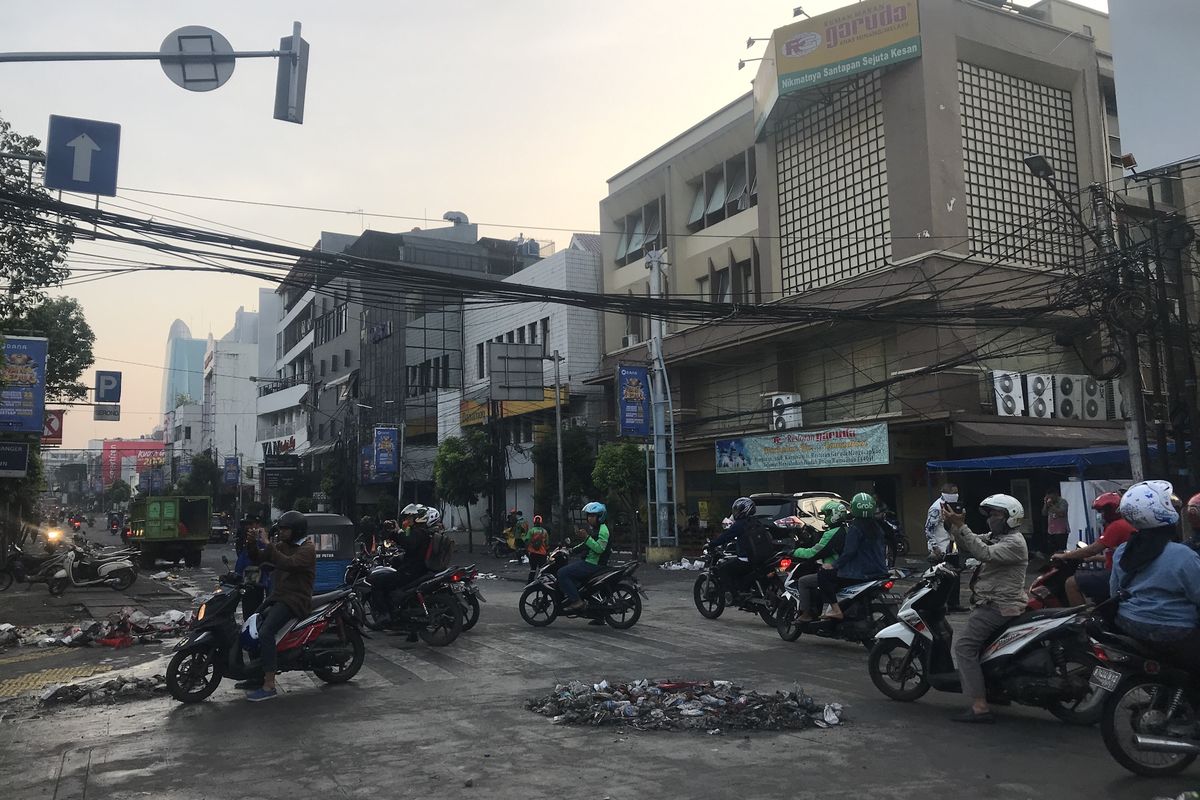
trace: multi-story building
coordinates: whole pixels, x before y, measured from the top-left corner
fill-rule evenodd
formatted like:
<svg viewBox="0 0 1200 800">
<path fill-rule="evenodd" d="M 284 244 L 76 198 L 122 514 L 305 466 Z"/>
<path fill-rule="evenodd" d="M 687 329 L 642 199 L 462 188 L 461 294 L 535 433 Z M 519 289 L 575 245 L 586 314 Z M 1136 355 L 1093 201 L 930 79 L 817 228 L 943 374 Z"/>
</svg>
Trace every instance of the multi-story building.
<svg viewBox="0 0 1200 800">
<path fill-rule="evenodd" d="M 182 403 L 199 402 L 202 395 L 203 362 L 207 344 L 206 340 L 193 338 L 189 327 L 180 319 L 173 322 L 169 331 L 165 356 L 161 412 L 166 414 Z"/>
<path fill-rule="evenodd" d="M 222 466 L 227 458 L 238 458 L 242 470 L 241 481 L 247 477 L 245 470 L 261 464 L 261 452 L 253 445 L 257 426 L 256 413 L 257 390 L 254 379 L 258 369 L 258 313 L 239 308 L 235 315 L 235 324 L 227 334 L 219 339 L 209 338 L 204 364 L 202 414 L 200 449 Z"/>
<path fill-rule="evenodd" d="M 692 514 L 706 507 L 714 524 L 736 496 L 759 491 L 873 491 L 918 531 L 928 501 L 926 462 L 961 456 L 1125 442 L 1122 424 L 1097 400 L 1107 385 L 1093 376 L 1105 344 L 1088 322 L 1056 310 L 1085 262 L 1084 238 L 1045 180 L 1032 174 L 1024 157 L 1042 154 L 1068 195 L 1114 175 L 1110 138 L 1116 132 L 1106 15 L 1060 0 L 1023 8 L 971 0 L 871 0 L 774 31 L 750 92 L 614 176 L 600 206 L 604 292 L 648 294 L 646 253 L 666 248 L 669 297 L 699 297 L 713 303 L 713 323 L 669 325 L 663 348 L 670 380 L 677 436 L 676 502 Z M 647 363 L 647 321 L 610 314 L 605 320 L 605 382 L 617 363 Z M 964 482 L 968 492 L 1010 491 L 1030 505 L 1058 476 L 1016 474 Z M 739 304 L 776 304 L 771 318 L 736 316 Z M 977 303 L 1001 303 L 1006 314 L 968 312 Z M 1038 394 L 1047 383 L 1060 394 Z"/>
<path fill-rule="evenodd" d="M 192 458 L 203 451 L 201 444 L 201 434 L 203 427 L 203 407 L 201 403 L 185 403 L 177 406 L 166 414 L 163 438 L 166 452 L 165 457 L 168 481 L 175 484 L 189 473 Z"/>
</svg>

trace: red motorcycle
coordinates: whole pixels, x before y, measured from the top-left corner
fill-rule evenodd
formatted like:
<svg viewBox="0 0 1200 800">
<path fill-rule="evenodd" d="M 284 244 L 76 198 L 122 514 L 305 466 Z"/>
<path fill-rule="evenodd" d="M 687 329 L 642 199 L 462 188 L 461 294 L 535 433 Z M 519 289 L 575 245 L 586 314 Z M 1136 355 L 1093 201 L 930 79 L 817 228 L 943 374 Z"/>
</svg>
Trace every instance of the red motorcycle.
<svg viewBox="0 0 1200 800">
<path fill-rule="evenodd" d="M 1051 559 L 1041 570 L 1039 575 L 1030 586 L 1028 593 L 1027 611 L 1070 607 L 1065 586 L 1067 579 L 1075 574 L 1080 564 L 1079 560 Z"/>
</svg>

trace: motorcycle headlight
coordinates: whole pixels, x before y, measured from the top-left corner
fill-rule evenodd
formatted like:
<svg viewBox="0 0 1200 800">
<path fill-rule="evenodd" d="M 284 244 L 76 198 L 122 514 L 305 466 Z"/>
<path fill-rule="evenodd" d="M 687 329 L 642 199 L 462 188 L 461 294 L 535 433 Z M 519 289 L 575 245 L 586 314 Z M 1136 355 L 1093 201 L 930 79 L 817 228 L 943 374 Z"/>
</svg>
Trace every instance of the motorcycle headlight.
<svg viewBox="0 0 1200 800">
<path fill-rule="evenodd" d="M 204 618 L 206 613 L 207 603 L 200 605 L 196 617 L 197 621 L 202 621 Z"/>
</svg>

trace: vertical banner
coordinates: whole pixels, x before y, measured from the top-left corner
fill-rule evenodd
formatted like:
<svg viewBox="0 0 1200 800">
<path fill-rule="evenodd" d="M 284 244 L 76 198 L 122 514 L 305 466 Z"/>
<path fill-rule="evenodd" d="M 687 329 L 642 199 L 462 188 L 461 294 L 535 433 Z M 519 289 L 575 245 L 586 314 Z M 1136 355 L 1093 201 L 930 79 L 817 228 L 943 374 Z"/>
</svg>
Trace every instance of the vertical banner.
<svg viewBox="0 0 1200 800">
<path fill-rule="evenodd" d="M 7 336 L 0 339 L 0 431 L 42 433 L 45 424 L 44 411 L 48 340 L 44 338 Z"/>
<path fill-rule="evenodd" d="M 618 405 L 618 432 L 620 436 L 649 437 L 651 429 L 648 369 L 642 366 L 619 365 L 617 371 L 616 389 Z"/>
<path fill-rule="evenodd" d="M 374 469 L 376 473 L 396 473 L 398 468 L 398 427 L 375 427 L 374 454 Z"/>
<path fill-rule="evenodd" d="M 240 466 L 240 462 L 238 457 L 226 457 L 224 461 L 224 483 L 231 486 L 239 484 Z"/>
</svg>

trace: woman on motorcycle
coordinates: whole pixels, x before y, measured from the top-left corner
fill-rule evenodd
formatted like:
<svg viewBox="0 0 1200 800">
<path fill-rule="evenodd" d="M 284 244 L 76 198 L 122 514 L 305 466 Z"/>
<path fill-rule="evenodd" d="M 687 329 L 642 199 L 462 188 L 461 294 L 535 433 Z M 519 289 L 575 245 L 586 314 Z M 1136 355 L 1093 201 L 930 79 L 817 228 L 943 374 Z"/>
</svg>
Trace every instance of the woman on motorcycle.
<svg viewBox="0 0 1200 800">
<path fill-rule="evenodd" d="M 798 547 L 793 552 L 793 558 L 801 560 L 820 560 L 822 568 L 833 568 L 845 537 L 845 522 L 849 515 L 849 509 L 840 501 L 831 500 L 824 505 L 819 512 L 825 522 L 826 527 L 817 543 L 810 547 Z M 812 612 L 812 595 L 818 584 L 820 571 L 805 575 L 796 581 L 796 586 L 799 591 L 799 605 L 801 613 L 797 619 L 801 622 L 812 622 L 815 618 Z"/>
<path fill-rule="evenodd" d="M 873 496 L 862 491 L 851 499 L 850 514 L 853 519 L 847 527 L 845 539 L 836 563 L 836 570 L 822 569 L 819 573 L 819 583 L 826 600 L 831 607 L 825 618 L 841 621 L 843 613 L 837 601 L 837 590 L 847 585 L 882 577 L 888 574 L 885 537 L 880 525 L 875 518 L 876 504 Z"/>
<path fill-rule="evenodd" d="M 577 610 L 585 605 L 580 597 L 578 585 L 601 569 L 599 560 L 609 547 L 609 530 L 606 524 L 607 510 L 604 504 L 593 501 L 584 506 L 583 511 L 587 519 L 588 529 L 583 545 L 587 551 L 583 559 L 567 565 L 557 572 L 559 583 L 568 601 L 565 610 Z"/>
<path fill-rule="evenodd" d="M 1172 485 L 1165 481 L 1148 481 L 1133 485 L 1121 498 L 1120 513 L 1139 531 L 1117 549 L 1114 555 L 1110 588 L 1113 595 L 1126 591 L 1118 607 L 1116 623 L 1121 630 L 1158 651 L 1171 660 L 1194 671 L 1200 671 L 1200 556 L 1185 545 L 1174 542 L 1180 515 L 1171 502 Z"/>
</svg>

